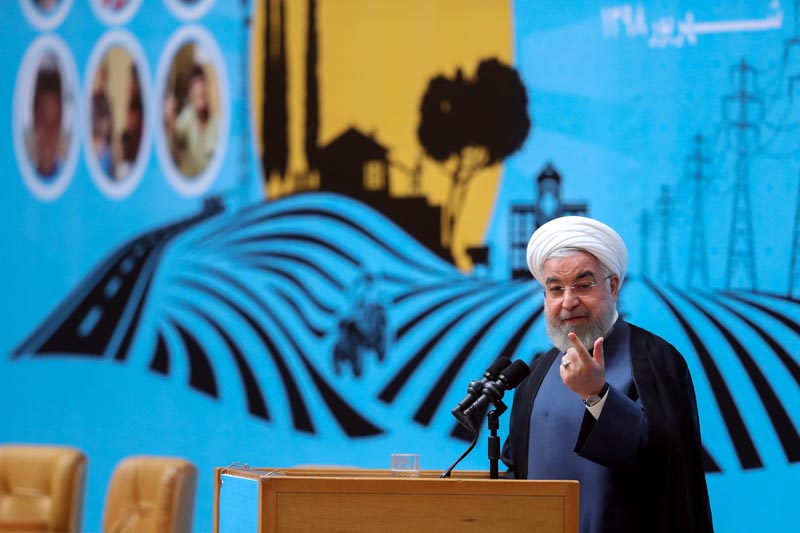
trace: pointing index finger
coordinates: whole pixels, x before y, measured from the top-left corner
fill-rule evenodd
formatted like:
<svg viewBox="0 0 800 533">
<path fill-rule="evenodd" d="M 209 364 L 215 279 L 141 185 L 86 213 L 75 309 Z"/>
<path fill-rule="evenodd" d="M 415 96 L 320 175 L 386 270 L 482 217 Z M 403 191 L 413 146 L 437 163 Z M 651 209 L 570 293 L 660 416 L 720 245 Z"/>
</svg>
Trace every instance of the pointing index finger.
<svg viewBox="0 0 800 533">
<path fill-rule="evenodd" d="M 575 350 L 580 358 L 591 358 L 591 357 L 587 349 L 576 334 L 573 331 L 567 334 L 570 341 L 571 341 Z"/>
</svg>

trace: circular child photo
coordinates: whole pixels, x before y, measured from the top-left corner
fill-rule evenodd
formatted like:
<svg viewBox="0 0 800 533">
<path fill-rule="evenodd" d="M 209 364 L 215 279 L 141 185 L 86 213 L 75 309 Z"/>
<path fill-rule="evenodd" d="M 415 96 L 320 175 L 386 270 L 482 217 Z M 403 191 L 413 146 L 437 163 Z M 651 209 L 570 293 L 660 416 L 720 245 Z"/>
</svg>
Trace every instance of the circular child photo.
<svg viewBox="0 0 800 533">
<path fill-rule="evenodd" d="M 114 31 L 103 37 L 93 51 L 87 69 L 87 100 L 88 124 L 85 156 L 94 182 L 107 197 L 120 198 L 127 196 L 140 182 L 146 165 L 149 142 L 149 121 L 145 112 L 148 99 L 147 65 L 141 48 L 130 33 L 123 31 Z"/>
<path fill-rule="evenodd" d="M 166 176 L 179 193 L 189 196 L 195 196 L 205 191 L 216 176 L 226 149 L 228 121 L 227 88 L 221 55 L 215 42 L 205 31 L 198 28 L 187 27 L 173 37 L 164 55 L 165 61 L 159 70 L 158 90 L 161 97 L 161 120 L 159 153 Z"/>
<path fill-rule="evenodd" d="M 52 200 L 62 193 L 72 176 L 77 159 L 78 144 L 75 133 L 77 129 L 77 104 L 76 94 L 78 79 L 75 64 L 64 42 L 54 35 L 47 35 L 35 40 L 24 56 L 18 72 L 15 91 L 12 121 L 15 152 L 21 176 L 33 194 L 43 200 Z"/>
</svg>

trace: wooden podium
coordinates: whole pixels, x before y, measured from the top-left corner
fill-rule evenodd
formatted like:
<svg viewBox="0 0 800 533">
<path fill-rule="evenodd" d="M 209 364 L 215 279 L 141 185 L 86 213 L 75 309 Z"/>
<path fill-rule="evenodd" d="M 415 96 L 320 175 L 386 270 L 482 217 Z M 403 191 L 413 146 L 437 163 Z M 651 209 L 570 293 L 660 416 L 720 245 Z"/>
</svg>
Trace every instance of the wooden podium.
<svg viewBox="0 0 800 533">
<path fill-rule="evenodd" d="M 484 531 L 528 531 L 538 533 L 578 533 L 579 486 L 577 481 L 489 480 L 487 472 L 455 471 L 450 479 L 438 479 L 440 472 L 422 471 L 419 478 L 394 478 L 389 470 L 304 468 L 277 469 L 229 467 L 215 468 L 213 533 L 322 532 L 378 532 L 383 533 L 417 531 L 455 532 Z"/>
</svg>

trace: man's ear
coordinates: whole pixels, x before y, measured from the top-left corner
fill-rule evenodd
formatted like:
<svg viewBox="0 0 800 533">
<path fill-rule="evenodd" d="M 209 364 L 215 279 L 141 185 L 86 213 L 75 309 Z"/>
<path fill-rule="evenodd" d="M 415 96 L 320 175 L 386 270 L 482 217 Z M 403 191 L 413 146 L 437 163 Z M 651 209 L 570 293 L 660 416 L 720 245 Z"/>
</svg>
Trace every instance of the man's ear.
<svg viewBox="0 0 800 533">
<path fill-rule="evenodd" d="M 618 297 L 618 295 L 620 284 L 620 277 L 616 274 L 612 274 L 609 279 L 611 292 L 614 297 Z"/>
</svg>

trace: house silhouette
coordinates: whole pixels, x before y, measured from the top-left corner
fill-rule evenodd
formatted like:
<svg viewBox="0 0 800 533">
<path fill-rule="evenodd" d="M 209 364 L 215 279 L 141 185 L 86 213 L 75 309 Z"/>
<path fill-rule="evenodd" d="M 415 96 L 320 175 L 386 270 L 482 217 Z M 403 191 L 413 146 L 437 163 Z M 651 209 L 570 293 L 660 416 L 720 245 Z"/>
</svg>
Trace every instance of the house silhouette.
<svg viewBox="0 0 800 533">
<path fill-rule="evenodd" d="M 425 196 L 392 197 L 390 193 L 388 148 L 380 144 L 373 135 L 363 133 L 354 127 L 350 127 L 318 151 L 319 190 L 343 194 L 367 204 L 383 214 L 414 237 L 418 242 L 449 262 L 453 261 L 450 251 L 441 245 L 441 207 L 430 205 Z"/>
</svg>

